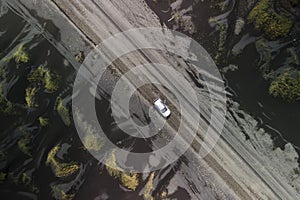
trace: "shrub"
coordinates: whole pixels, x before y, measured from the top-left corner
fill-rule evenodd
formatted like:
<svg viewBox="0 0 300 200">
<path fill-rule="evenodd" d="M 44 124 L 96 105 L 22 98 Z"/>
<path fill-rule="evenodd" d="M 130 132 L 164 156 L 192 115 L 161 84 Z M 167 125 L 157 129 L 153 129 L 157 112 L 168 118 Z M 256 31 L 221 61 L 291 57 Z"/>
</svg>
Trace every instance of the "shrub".
<svg viewBox="0 0 300 200">
<path fill-rule="evenodd" d="M 49 122 L 49 119 L 41 117 L 37 118 L 39 119 L 39 122 L 42 127 L 47 126 Z"/>
<path fill-rule="evenodd" d="M 23 45 L 19 45 L 19 46 L 15 52 L 14 52 L 12 57 L 14 58 L 16 63 L 27 63 L 29 61 L 29 57 L 28 53 L 24 50 L 24 46 Z"/>
<path fill-rule="evenodd" d="M 27 88 L 26 91 L 25 100 L 27 104 L 27 106 L 31 108 L 31 107 L 35 107 L 38 105 L 35 102 L 35 96 L 38 90 L 39 89 L 35 88 L 29 87 L 31 88 Z"/>
<path fill-rule="evenodd" d="M 43 66 L 39 66 L 37 69 L 33 70 L 29 76 L 28 75 L 28 79 L 30 83 L 41 84 L 45 87 L 45 89 L 49 91 L 50 92 L 55 92 L 59 88 L 60 80 L 60 76 L 55 73 L 52 72 L 48 69 Z"/>
<path fill-rule="evenodd" d="M 262 0 L 253 8 L 248 17 L 249 22 L 253 23 L 255 24 L 255 28 L 261 30 L 272 40 L 286 36 L 290 31 L 293 23 L 291 19 L 287 17 L 280 15 L 274 11 L 272 1 L 268 0 Z"/>
<path fill-rule="evenodd" d="M 294 102 L 295 101 L 300 100 L 300 72 L 297 73 L 296 76 L 292 76 L 289 72 L 285 72 L 285 73 L 281 75 L 272 82 L 269 88 L 269 93 L 275 97 L 279 97 L 284 99 L 290 102 Z"/>
</svg>

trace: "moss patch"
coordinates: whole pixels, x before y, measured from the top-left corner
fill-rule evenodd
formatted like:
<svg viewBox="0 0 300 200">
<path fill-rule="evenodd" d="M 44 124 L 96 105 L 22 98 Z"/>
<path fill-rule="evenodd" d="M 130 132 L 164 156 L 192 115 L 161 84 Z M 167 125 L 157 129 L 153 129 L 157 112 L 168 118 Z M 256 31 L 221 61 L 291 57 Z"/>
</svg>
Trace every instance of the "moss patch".
<svg viewBox="0 0 300 200">
<path fill-rule="evenodd" d="M 288 17 L 283 16 L 275 12 L 273 8 L 273 4 L 271 0 L 262 0 L 253 8 L 248 17 L 248 21 L 255 24 L 255 28 L 259 30 L 262 30 L 270 39 L 274 40 L 285 36 L 289 33 L 291 29 L 293 24 L 292 20 Z"/>
<path fill-rule="evenodd" d="M 300 100 L 300 72 L 299 70 L 295 76 L 293 76 L 289 73 L 291 72 L 285 72 L 285 73 L 281 75 L 272 82 L 269 88 L 269 93 L 275 97 L 277 97 L 284 98 L 282 99 L 289 101 L 287 102 L 292 102 Z"/>
</svg>

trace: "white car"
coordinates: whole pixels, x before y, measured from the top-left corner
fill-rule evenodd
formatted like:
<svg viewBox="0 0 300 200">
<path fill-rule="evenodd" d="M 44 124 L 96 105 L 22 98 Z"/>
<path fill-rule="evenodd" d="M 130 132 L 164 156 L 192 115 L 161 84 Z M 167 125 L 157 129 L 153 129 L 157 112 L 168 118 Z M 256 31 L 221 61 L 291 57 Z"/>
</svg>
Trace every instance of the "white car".
<svg viewBox="0 0 300 200">
<path fill-rule="evenodd" d="M 154 107 L 164 118 L 168 118 L 170 116 L 171 112 L 169 109 L 159 97 L 158 99 L 157 99 L 153 101 Z"/>
</svg>

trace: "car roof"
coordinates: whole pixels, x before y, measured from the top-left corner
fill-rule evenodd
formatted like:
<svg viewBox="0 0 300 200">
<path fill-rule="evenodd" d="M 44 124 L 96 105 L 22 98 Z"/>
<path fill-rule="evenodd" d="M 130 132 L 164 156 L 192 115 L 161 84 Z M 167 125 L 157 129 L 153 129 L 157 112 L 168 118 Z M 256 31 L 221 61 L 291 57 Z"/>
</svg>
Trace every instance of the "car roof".
<svg viewBox="0 0 300 200">
<path fill-rule="evenodd" d="M 157 108 L 161 110 L 166 107 L 163 103 L 161 99 L 156 99 L 158 100 L 155 100 L 154 104 Z"/>
</svg>

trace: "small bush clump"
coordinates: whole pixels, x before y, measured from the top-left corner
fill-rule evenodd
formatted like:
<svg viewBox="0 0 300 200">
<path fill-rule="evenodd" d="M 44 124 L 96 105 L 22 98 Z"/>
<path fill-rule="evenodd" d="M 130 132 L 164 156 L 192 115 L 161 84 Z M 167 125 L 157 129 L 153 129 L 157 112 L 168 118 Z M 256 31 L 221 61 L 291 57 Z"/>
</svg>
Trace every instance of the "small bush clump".
<svg viewBox="0 0 300 200">
<path fill-rule="evenodd" d="M 21 44 L 13 54 L 12 56 L 14 59 L 16 63 L 27 63 L 29 61 L 29 57 L 28 53 L 24 50 L 24 46 Z"/>
<path fill-rule="evenodd" d="M 43 66 L 41 66 L 36 69 L 32 71 L 32 72 L 28 77 L 29 82 L 38 85 L 43 85 L 45 89 L 49 91 L 50 92 L 54 92 L 58 90 L 60 82 L 60 76 L 55 73 L 52 72 L 48 69 Z"/>
<path fill-rule="evenodd" d="M 49 119 L 41 117 L 38 118 L 38 119 L 41 126 L 44 127 L 48 125 L 49 123 Z"/>
<path fill-rule="evenodd" d="M 38 90 L 39 89 L 35 88 L 30 87 L 26 89 L 25 100 L 27 104 L 27 106 L 30 108 L 35 107 L 38 105 L 35 102 L 35 96 Z"/>
<path fill-rule="evenodd" d="M 285 73 L 281 75 L 272 82 L 269 88 L 269 93 L 275 97 L 279 97 L 284 99 L 288 101 L 288 102 L 292 102 L 300 100 L 300 72 L 299 72 L 294 76 L 292 76 L 289 72 L 285 72 Z"/>
<path fill-rule="evenodd" d="M 292 27 L 293 23 L 291 19 L 288 17 L 283 16 L 275 12 L 276 11 L 272 8 L 273 6 L 272 1 L 270 0 L 262 0 L 253 8 L 248 17 L 248 21 L 255 24 L 255 28 L 261 30 L 272 40 L 286 36 L 290 31 Z"/>
</svg>

